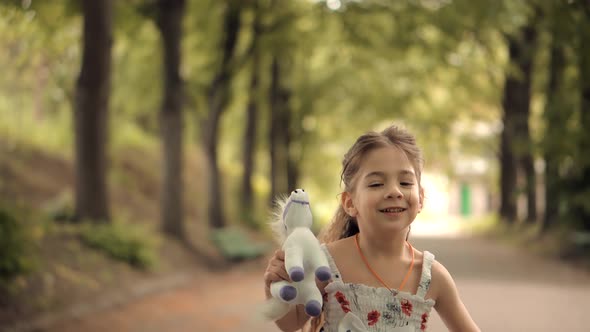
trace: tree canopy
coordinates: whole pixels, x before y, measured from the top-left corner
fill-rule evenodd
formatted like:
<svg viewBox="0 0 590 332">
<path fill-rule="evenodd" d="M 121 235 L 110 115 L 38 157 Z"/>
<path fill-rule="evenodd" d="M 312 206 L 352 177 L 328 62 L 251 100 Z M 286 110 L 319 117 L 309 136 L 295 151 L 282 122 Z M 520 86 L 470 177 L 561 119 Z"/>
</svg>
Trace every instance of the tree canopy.
<svg viewBox="0 0 590 332">
<path fill-rule="evenodd" d="M 531 145 L 527 148 L 533 159 L 543 163 L 548 155 L 554 157 L 566 196 L 576 203 L 588 197 L 585 176 L 588 166 L 580 142 L 587 142 L 587 105 L 586 84 L 581 73 L 587 66 L 585 53 L 588 36 L 576 27 L 588 22 L 587 1 L 525 1 L 412 0 L 400 1 L 357 0 L 223 0 L 187 0 L 184 10 L 180 73 L 184 81 L 184 135 L 190 149 L 204 144 L 203 129 L 211 130 L 211 101 L 221 97 L 218 134 L 211 167 L 221 169 L 221 189 L 227 200 L 238 196 L 239 177 L 243 174 L 242 155 L 248 100 L 257 105 L 255 164 L 252 185 L 259 202 L 266 202 L 272 186 L 269 130 L 273 127 L 272 114 L 288 115 L 279 151 L 298 170 L 283 170 L 286 176 L 330 199 L 338 190 L 339 160 L 354 138 L 368 129 L 379 128 L 391 122 L 402 123 L 415 133 L 425 152 L 428 166 L 452 174 L 458 156 L 480 156 L 495 166 L 501 149 L 499 137 L 506 124 L 502 119 L 505 81 L 510 77 L 520 81 L 522 74 L 510 57 L 510 42 L 522 43 L 522 28 L 529 26 L 538 34 L 532 61 L 530 113 L 525 120 L 530 126 Z M 33 0 L 4 2 L 0 7 L 0 46 L 7 51 L 0 54 L 3 71 L 0 83 L 1 134 L 28 136 L 15 131 L 37 128 L 28 140 L 52 145 L 55 150 L 74 144 L 69 115 L 74 96 L 73 88 L 81 57 L 81 10 L 76 1 L 52 2 Z M 114 1 L 113 15 L 112 80 L 110 104 L 110 141 L 113 147 L 130 143 L 148 145 L 156 143 L 160 121 L 158 113 L 163 90 L 161 42 L 156 21 L 158 8 L 152 0 Z M 235 36 L 228 35 L 227 12 L 235 13 Z M 214 86 L 221 76 L 226 79 L 227 87 Z M 563 58 L 561 68 L 555 68 L 555 55 Z M 240 213 L 232 204 L 228 213 L 234 217 Z M 231 54 L 227 54 L 228 38 L 233 38 Z M 581 177 L 585 186 L 575 187 Z M 258 82 L 252 91 L 253 74 Z M 571 206 L 564 202 L 562 212 Z"/>
</svg>

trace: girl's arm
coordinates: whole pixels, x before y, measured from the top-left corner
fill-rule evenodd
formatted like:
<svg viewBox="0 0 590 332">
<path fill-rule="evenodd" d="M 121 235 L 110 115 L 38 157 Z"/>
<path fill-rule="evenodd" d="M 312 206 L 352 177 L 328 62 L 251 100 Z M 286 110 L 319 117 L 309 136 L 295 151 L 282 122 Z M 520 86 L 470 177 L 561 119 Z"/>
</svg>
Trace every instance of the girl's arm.
<svg viewBox="0 0 590 332">
<path fill-rule="evenodd" d="M 435 260 L 432 267 L 432 284 L 436 302 L 434 307 L 450 332 L 480 332 L 480 330 L 471 317 L 468 311 L 461 300 L 456 286 L 452 277 L 446 268 Z"/>
<path fill-rule="evenodd" d="M 285 269 L 284 262 L 284 251 L 280 250 L 277 250 L 269 261 L 264 276 L 266 298 L 269 299 L 271 296 L 270 289 L 270 285 L 272 282 L 284 280 L 291 281 Z M 305 313 L 303 305 L 298 305 L 283 317 L 275 322 L 278 327 L 285 332 L 291 332 L 296 331 L 302 328 L 309 318 L 309 316 Z"/>
</svg>

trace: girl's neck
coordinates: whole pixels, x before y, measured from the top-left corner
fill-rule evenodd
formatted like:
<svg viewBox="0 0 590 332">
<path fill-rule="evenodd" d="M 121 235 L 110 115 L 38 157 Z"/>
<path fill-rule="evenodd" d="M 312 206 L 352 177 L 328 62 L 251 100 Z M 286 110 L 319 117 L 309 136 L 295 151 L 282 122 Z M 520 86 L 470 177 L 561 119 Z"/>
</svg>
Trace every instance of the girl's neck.
<svg viewBox="0 0 590 332">
<path fill-rule="evenodd" d="M 390 234 L 382 234 L 384 235 L 374 234 L 368 235 L 360 232 L 358 240 L 360 247 L 366 257 L 372 257 L 373 259 L 380 258 L 402 258 L 410 255 L 406 247 L 406 232 L 400 232 L 398 235 L 397 233 L 393 239 Z"/>
</svg>

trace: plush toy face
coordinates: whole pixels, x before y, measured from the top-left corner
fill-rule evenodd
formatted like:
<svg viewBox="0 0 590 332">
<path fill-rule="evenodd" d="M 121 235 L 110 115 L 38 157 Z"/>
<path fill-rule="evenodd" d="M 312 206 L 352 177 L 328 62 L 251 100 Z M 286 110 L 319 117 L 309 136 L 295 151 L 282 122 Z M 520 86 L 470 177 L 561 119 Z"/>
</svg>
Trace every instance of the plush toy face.
<svg viewBox="0 0 590 332">
<path fill-rule="evenodd" d="M 312 218 L 308 195 L 303 189 L 297 189 L 292 192 L 284 209 L 283 216 L 283 222 L 287 230 L 287 233 L 291 233 L 294 228 L 301 227 L 311 228 L 312 222 Z"/>
</svg>

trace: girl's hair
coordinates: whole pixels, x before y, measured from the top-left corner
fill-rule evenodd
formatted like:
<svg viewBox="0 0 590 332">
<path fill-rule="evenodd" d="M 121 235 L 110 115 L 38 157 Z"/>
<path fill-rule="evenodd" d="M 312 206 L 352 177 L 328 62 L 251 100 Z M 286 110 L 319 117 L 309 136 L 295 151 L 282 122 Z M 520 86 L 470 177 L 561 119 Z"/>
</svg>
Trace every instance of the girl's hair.
<svg viewBox="0 0 590 332">
<path fill-rule="evenodd" d="M 417 146 L 415 137 L 406 130 L 394 125 L 393 125 L 380 132 L 369 132 L 359 137 L 343 158 L 342 165 L 341 181 L 344 185 L 344 191 L 352 193 L 355 189 L 355 177 L 361 166 L 362 161 L 367 154 L 371 151 L 378 148 L 394 146 L 400 149 L 405 153 L 413 167 L 419 184 L 421 179 L 421 173 L 423 166 L 423 157 L 420 148 Z M 359 232 L 358 224 L 355 218 L 347 214 L 340 204 L 337 210 L 333 217 L 331 222 L 327 227 L 323 229 L 319 236 L 320 242 L 327 243 L 355 235 Z M 315 331 L 320 327 L 324 314 L 319 317 L 311 319 L 308 323 L 308 331 Z"/>
<path fill-rule="evenodd" d="M 355 143 L 344 156 L 342 163 L 341 181 L 344 185 L 344 191 L 352 193 L 355 189 L 355 177 L 365 156 L 372 150 L 383 147 L 394 146 L 400 149 L 405 153 L 413 167 L 419 184 L 421 180 L 421 173 L 423 166 L 423 159 L 421 149 L 417 146 L 415 137 L 406 130 L 394 125 L 393 125 L 380 132 L 369 132 L 359 137 Z M 358 226 L 355 218 L 351 217 L 346 213 L 340 204 L 330 223 L 319 235 L 320 242 L 325 243 L 331 242 L 354 235 L 359 232 Z"/>
</svg>

